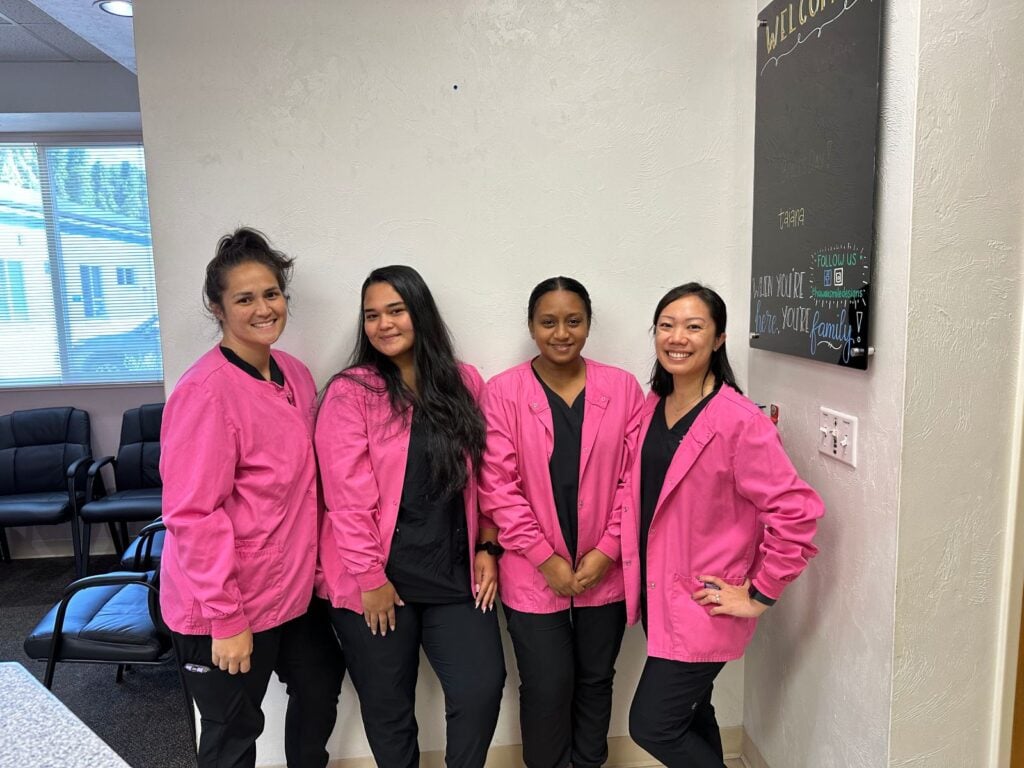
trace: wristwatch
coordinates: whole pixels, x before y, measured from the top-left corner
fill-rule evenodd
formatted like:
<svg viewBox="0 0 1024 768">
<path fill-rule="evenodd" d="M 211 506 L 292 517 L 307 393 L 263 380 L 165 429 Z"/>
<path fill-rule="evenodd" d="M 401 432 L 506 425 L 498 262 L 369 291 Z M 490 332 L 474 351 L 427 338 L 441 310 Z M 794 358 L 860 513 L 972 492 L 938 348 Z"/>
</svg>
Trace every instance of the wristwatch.
<svg viewBox="0 0 1024 768">
<path fill-rule="evenodd" d="M 770 607 L 776 603 L 776 600 L 767 596 L 762 593 L 751 583 L 749 590 L 749 594 L 751 599 Z"/>
<path fill-rule="evenodd" d="M 475 547 L 475 552 L 485 552 L 497 558 L 501 556 L 506 551 L 499 543 L 488 541 L 484 541 L 482 542 L 478 542 Z"/>
</svg>

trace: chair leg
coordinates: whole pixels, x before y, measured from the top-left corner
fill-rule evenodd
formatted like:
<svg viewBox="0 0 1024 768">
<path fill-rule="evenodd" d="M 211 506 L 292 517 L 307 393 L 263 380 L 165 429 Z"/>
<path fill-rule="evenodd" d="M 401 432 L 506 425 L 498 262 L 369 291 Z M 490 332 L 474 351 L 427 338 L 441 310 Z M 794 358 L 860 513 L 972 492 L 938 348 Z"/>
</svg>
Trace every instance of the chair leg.
<svg viewBox="0 0 1024 768">
<path fill-rule="evenodd" d="M 117 553 L 119 557 L 122 556 L 130 541 L 127 523 L 123 521 L 119 523 L 119 531 L 120 535 L 118 544 L 119 548 Z"/>
<path fill-rule="evenodd" d="M 56 661 L 56 654 L 52 653 L 49 658 L 48 657 L 43 683 L 45 688 L 49 690 L 52 689 L 52 685 L 54 676 Z"/>
<path fill-rule="evenodd" d="M 116 672 L 116 683 L 120 684 L 123 682 L 123 678 L 124 674 L 125 666 L 124 664 L 118 664 Z"/>
<path fill-rule="evenodd" d="M 116 554 L 120 557 L 123 553 L 123 540 L 118 531 L 117 524 L 111 521 L 107 523 L 109 532 Z"/>
<path fill-rule="evenodd" d="M 88 554 L 88 547 L 85 551 L 85 561 L 83 561 L 83 554 L 82 545 L 83 537 L 76 517 L 72 517 L 71 524 L 72 540 L 77 578 L 80 578 L 86 575 Z M 84 524 L 85 532 L 84 541 L 88 542 L 90 537 L 89 528 L 89 524 Z"/>
<path fill-rule="evenodd" d="M 0 559 L 4 562 L 11 562 L 11 558 L 9 544 L 6 536 L 6 532 L 4 528 L 0 527 Z"/>
<path fill-rule="evenodd" d="M 91 524 L 83 521 L 80 533 L 81 540 L 78 546 L 78 556 L 79 560 L 78 567 L 78 579 L 88 575 L 91 544 Z"/>
</svg>

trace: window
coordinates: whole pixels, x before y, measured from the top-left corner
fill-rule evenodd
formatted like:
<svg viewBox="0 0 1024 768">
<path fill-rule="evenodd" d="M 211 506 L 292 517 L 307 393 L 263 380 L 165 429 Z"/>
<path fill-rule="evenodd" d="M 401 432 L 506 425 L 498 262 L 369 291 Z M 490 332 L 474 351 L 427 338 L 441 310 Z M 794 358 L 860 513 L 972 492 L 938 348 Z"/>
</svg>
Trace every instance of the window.
<svg viewBox="0 0 1024 768">
<path fill-rule="evenodd" d="M 117 267 L 117 285 L 136 285 L 135 269 L 129 267 Z"/>
<path fill-rule="evenodd" d="M 163 377 L 143 150 L 138 144 L 82 143 L 0 144 L 0 387 L 141 382 L 160 382 Z"/>
<path fill-rule="evenodd" d="M 17 261 L 11 261 L 0 259 L 0 320 L 24 319 L 27 315 L 27 306 L 22 263 Z"/>
</svg>

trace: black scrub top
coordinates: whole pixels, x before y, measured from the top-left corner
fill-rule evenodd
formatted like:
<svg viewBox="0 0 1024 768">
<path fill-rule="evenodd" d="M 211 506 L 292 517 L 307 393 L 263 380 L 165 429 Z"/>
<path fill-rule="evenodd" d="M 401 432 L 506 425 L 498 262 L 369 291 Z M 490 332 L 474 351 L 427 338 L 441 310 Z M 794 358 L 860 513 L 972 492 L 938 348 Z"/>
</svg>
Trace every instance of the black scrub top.
<svg viewBox="0 0 1024 768">
<path fill-rule="evenodd" d="M 551 411 L 554 434 L 553 449 L 549 464 L 549 470 L 554 501 L 561 531 L 569 552 L 572 564 L 576 564 L 578 541 L 578 498 L 582 432 L 585 404 L 585 387 L 578 395 L 571 406 L 549 387 L 534 370 L 534 374 L 544 390 Z"/>
<path fill-rule="evenodd" d="M 464 501 L 461 490 L 443 498 L 430 491 L 430 461 L 428 452 L 426 427 L 413 414 L 407 464 L 397 522 L 385 570 L 387 576 L 403 601 L 436 604 L 459 602 L 471 598 L 470 574 Z"/>
<path fill-rule="evenodd" d="M 648 538 L 656 507 L 668 469 L 676 451 L 698 416 L 718 391 L 717 387 L 676 422 L 671 428 L 667 426 L 665 416 L 665 398 L 661 398 L 657 404 L 641 450 L 641 461 L 640 558 L 642 606 L 645 625 L 646 618 L 647 550 Z"/>
</svg>

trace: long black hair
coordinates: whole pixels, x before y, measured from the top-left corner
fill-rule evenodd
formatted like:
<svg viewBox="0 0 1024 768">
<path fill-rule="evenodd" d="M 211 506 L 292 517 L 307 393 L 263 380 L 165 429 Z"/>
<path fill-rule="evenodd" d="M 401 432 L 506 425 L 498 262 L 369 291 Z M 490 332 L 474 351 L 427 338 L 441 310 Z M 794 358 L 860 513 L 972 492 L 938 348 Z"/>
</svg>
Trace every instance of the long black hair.
<svg viewBox="0 0 1024 768">
<path fill-rule="evenodd" d="M 381 375 L 393 412 L 397 417 L 408 418 L 410 408 L 415 406 L 415 417 L 427 436 L 427 456 L 430 462 L 431 493 L 446 496 L 461 491 L 469 480 L 466 462 L 467 456 L 475 469 L 479 467 L 484 450 L 486 430 L 483 417 L 474 397 L 463 380 L 454 353 L 451 335 L 424 280 L 415 269 L 404 265 L 394 265 L 374 269 L 362 284 L 356 344 L 345 369 L 331 379 L 344 376 L 371 390 L 381 391 L 352 370 L 359 367 L 371 367 Z M 415 393 L 406 386 L 395 363 L 372 346 L 363 326 L 363 303 L 368 287 L 378 283 L 387 283 L 400 295 L 410 316 L 414 332 L 413 355 L 417 389 Z"/>
<path fill-rule="evenodd" d="M 656 331 L 658 318 L 668 305 L 687 296 L 696 296 L 706 305 L 715 328 L 714 333 L 715 338 L 726 332 L 727 311 L 725 303 L 719 294 L 712 289 L 696 282 L 691 282 L 674 288 L 667 292 L 657 304 L 652 321 L 652 330 Z M 738 392 L 742 394 L 728 359 L 725 341 L 711 352 L 709 373 L 713 374 L 717 382 L 727 384 Z M 651 390 L 660 397 L 665 397 L 674 391 L 674 381 L 672 375 L 667 372 L 656 358 L 652 370 L 650 382 Z"/>
</svg>

